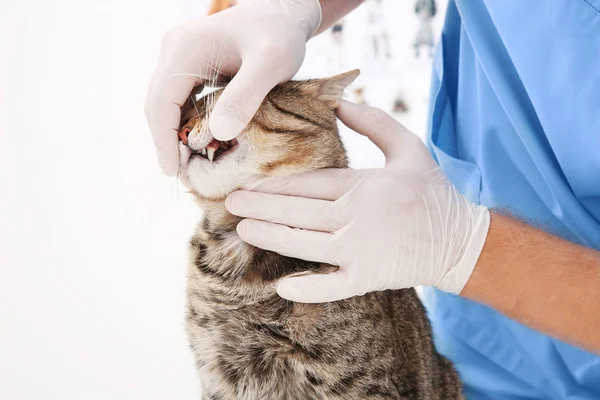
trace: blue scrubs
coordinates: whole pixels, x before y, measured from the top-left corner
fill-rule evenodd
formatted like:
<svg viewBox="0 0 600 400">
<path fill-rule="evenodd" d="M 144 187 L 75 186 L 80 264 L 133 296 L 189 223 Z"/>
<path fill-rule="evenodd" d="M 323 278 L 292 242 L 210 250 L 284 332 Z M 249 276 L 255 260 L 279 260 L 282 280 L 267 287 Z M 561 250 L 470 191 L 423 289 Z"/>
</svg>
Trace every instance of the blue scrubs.
<svg viewBox="0 0 600 400">
<path fill-rule="evenodd" d="M 450 0 L 443 34 L 434 63 L 428 146 L 434 157 L 460 191 L 474 202 L 503 209 L 568 240 L 600 250 L 600 0 Z M 427 287 L 425 297 L 439 350 L 456 364 L 464 381 L 467 399 L 600 399 L 600 357 L 551 338 L 504 317 L 486 306 Z"/>
</svg>

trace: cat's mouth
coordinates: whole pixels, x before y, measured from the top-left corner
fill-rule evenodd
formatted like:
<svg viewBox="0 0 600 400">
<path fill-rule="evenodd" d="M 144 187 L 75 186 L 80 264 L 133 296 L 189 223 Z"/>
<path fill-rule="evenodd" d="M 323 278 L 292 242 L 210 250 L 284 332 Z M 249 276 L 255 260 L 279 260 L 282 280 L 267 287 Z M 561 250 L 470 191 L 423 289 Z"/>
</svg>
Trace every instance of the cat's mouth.
<svg viewBox="0 0 600 400">
<path fill-rule="evenodd" d="M 236 148 L 238 144 L 238 140 L 234 138 L 234 139 L 227 141 L 220 141 L 213 138 L 209 144 L 199 150 L 192 150 L 190 157 L 190 160 L 195 157 L 200 157 L 205 159 L 211 162 L 214 162 L 218 159 L 222 157 L 226 154 L 232 152 Z"/>
</svg>

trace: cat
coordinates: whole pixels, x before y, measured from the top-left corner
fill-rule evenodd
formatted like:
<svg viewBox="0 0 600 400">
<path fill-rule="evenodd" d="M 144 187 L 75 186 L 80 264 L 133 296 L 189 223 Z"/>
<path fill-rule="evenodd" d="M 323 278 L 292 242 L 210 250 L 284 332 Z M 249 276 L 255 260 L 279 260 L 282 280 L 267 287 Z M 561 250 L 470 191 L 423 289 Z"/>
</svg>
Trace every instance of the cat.
<svg viewBox="0 0 600 400">
<path fill-rule="evenodd" d="M 255 399 L 259 400 L 430 399 L 462 399 L 460 380 L 451 363 L 435 351 L 426 312 L 413 289 L 375 292 L 332 303 L 304 304 L 287 301 L 276 294 L 275 285 L 281 277 L 301 272 L 326 273 L 334 271 L 336 267 L 290 258 L 245 244 L 235 232 L 240 218 L 228 213 L 224 205 L 225 196 L 254 178 L 286 175 L 322 168 L 348 168 L 348 160 L 337 128 L 335 112 L 345 88 L 357 77 L 359 71 L 355 70 L 329 78 L 287 82 L 277 85 L 266 97 L 254 118 L 235 140 L 220 142 L 213 138 L 208 127 L 208 117 L 220 90 L 195 101 L 184 113 L 180 130 L 180 179 L 191 191 L 205 212 L 190 243 L 188 290 L 187 332 L 201 382 L 204 400 Z"/>
</svg>

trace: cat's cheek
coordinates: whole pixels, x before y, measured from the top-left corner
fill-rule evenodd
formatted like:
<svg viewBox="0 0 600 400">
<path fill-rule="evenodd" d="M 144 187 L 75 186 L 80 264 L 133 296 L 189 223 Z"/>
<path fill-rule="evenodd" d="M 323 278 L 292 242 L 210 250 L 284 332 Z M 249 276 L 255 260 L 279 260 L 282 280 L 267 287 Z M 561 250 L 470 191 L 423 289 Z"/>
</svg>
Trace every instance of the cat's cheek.
<svg viewBox="0 0 600 400">
<path fill-rule="evenodd" d="M 185 145 L 180 141 L 178 146 L 179 152 L 179 157 L 180 169 L 186 165 L 188 164 L 190 156 L 191 156 L 191 150 Z"/>
<path fill-rule="evenodd" d="M 225 196 L 240 187 L 250 179 L 256 176 L 260 171 L 260 161 L 252 152 L 245 141 L 241 140 L 238 145 L 231 153 L 226 154 L 212 162 L 197 156 L 191 156 L 191 152 L 187 146 L 180 144 L 180 159 L 179 178 L 183 185 L 187 188 L 203 196 L 210 198 L 220 198 Z"/>
<path fill-rule="evenodd" d="M 182 173 L 181 171 L 179 174 L 179 179 L 182 184 L 188 189 L 190 190 L 194 190 L 195 189 L 189 178 L 187 174 L 187 172 Z"/>
</svg>

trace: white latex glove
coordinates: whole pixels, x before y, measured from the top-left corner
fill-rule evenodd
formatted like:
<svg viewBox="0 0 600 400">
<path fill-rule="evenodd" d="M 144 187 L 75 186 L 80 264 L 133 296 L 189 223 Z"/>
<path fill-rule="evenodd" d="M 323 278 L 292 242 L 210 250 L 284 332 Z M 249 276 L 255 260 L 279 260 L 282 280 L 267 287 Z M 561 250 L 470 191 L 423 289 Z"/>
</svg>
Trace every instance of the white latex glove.
<svg viewBox="0 0 600 400">
<path fill-rule="evenodd" d="M 489 211 L 485 208 L 471 203 L 455 189 L 432 158 L 421 140 L 381 110 L 342 101 L 337 114 L 346 126 L 366 136 L 382 150 L 386 158 L 385 168 L 364 170 L 340 169 L 324 169 L 282 178 L 272 178 L 257 184 L 251 191 L 237 191 L 227 197 L 226 206 L 231 213 L 248 218 L 239 223 L 237 230 L 241 239 L 252 245 L 291 257 L 340 266 L 337 271 L 329 274 L 296 276 L 282 279 L 276 288 L 279 295 L 289 300 L 308 303 L 333 301 L 373 291 L 405 288 L 421 285 L 432 285 L 449 292 L 459 293 L 469 278 L 482 250 L 489 228 Z"/>
<path fill-rule="evenodd" d="M 299 69 L 304 59 L 306 42 L 318 29 L 322 17 L 319 0 L 248 0 L 239 5 L 171 30 L 164 36 L 158 63 L 148 89 L 145 106 L 145 112 L 157 151 L 158 161 L 164 172 L 173 176 L 178 170 L 178 143 L 177 132 L 180 122 L 181 108 L 189 97 L 194 88 L 215 80 L 222 82 L 235 75 L 217 102 L 210 118 L 209 125 L 214 137 L 220 140 L 229 140 L 237 136 L 252 118 L 267 93 L 278 83 L 289 80 Z"/>
</svg>

